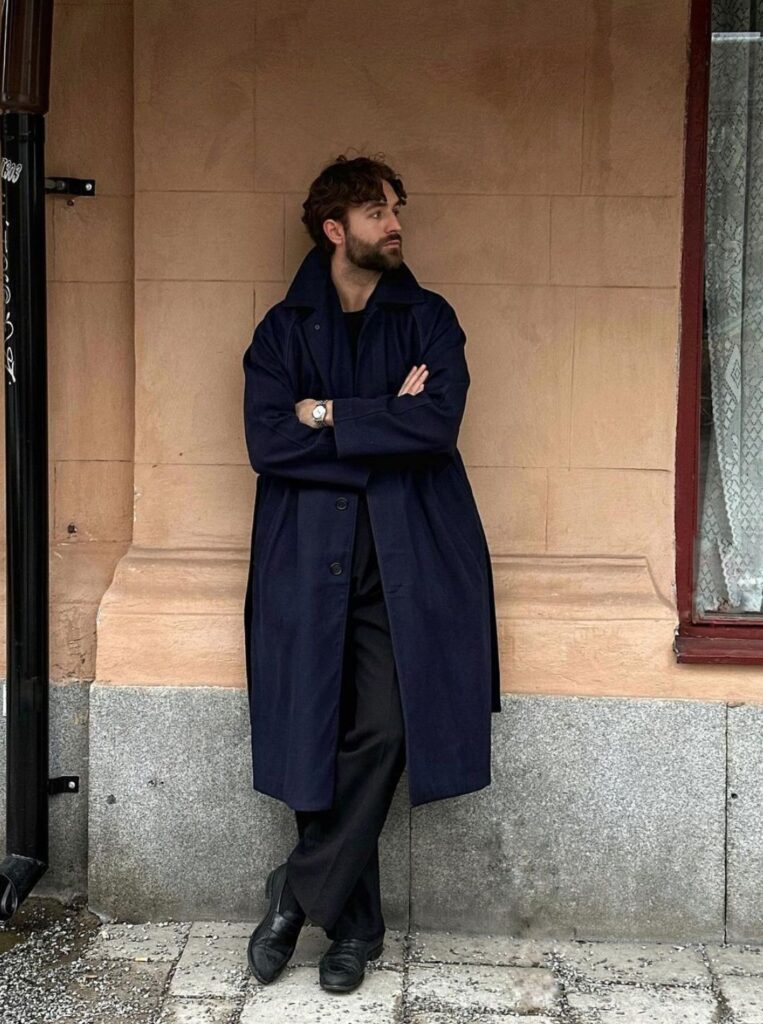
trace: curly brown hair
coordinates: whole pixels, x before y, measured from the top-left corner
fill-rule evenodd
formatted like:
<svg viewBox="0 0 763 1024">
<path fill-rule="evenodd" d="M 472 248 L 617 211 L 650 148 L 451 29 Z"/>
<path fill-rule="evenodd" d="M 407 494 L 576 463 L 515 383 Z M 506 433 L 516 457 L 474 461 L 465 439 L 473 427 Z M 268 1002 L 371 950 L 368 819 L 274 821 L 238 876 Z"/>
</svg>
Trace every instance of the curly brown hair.
<svg viewBox="0 0 763 1024">
<path fill-rule="evenodd" d="M 323 222 L 327 219 L 335 219 L 341 222 L 346 230 L 348 226 L 348 207 L 376 200 L 384 200 L 382 181 L 387 180 L 404 206 L 406 202 L 407 194 L 400 177 L 384 160 L 384 153 L 377 153 L 374 157 L 360 156 L 350 159 L 344 155 L 339 155 L 334 162 L 324 168 L 310 186 L 307 198 L 302 204 L 304 212 L 301 218 L 314 242 L 326 253 L 331 255 L 336 247 L 323 230 Z"/>
</svg>

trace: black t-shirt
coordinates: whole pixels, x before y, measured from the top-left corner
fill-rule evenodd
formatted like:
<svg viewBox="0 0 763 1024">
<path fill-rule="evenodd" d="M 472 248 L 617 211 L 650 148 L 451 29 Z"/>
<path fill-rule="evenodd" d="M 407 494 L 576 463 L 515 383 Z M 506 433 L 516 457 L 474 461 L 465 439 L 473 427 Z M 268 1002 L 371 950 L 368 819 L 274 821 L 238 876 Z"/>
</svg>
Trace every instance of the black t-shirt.
<svg viewBox="0 0 763 1024">
<path fill-rule="evenodd" d="M 362 325 L 365 313 L 365 309 L 349 312 L 344 312 L 344 316 L 350 341 L 353 360 L 353 365 L 357 365 L 357 341 Z"/>
<path fill-rule="evenodd" d="M 343 313 L 352 351 L 353 365 L 357 366 L 357 343 L 359 334 L 362 327 L 365 312 L 365 308 L 361 310 Z M 359 519 L 358 517 L 359 528 L 368 530 L 370 526 L 368 519 L 367 505 L 365 494 L 361 492 L 359 495 Z"/>
</svg>

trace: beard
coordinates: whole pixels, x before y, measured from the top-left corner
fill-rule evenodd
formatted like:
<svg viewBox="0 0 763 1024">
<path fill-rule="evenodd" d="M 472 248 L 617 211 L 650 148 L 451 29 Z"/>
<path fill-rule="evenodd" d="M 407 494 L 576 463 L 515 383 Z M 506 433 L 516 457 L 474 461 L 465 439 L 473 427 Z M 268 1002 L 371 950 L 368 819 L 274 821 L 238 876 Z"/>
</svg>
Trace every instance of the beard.
<svg viewBox="0 0 763 1024">
<path fill-rule="evenodd" d="M 345 249 L 347 260 L 362 269 L 377 271 L 382 271 L 398 268 L 403 261 L 402 241 L 398 247 L 385 247 L 384 241 L 374 244 L 367 243 L 357 237 L 348 230 L 346 234 L 346 245 Z"/>
</svg>

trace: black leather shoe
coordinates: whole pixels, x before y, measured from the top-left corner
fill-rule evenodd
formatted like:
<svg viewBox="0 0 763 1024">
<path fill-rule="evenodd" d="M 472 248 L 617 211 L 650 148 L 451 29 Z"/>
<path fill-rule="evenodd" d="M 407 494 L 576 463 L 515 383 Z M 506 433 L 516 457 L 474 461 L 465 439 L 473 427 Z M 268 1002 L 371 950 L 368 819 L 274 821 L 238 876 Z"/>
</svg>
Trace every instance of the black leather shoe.
<svg viewBox="0 0 763 1024">
<path fill-rule="evenodd" d="M 383 949 L 383 937 L 369 941 L 355 938 L 335 939 L 321 958 L 319 964 L 319 975 L 321 987 L 327 991 L 338 992 L 350 992 L 359 986 L 363 980 L 367 961 L 378 959 Z"/>
<path fill-rule="evenodd" d="M 279 976 L 292 956 L 303 924 L 306 918 L 304 912 L 281 906 L 283 892 L 286 881 L 286 861 L 269 872 L 266 884 L 266 895 L 270 900 L 270 907 L 267 913 L 252 934 L 248 946 L 248 961 L 251 972 L 262 984 L 269 984 Z"/>
</svg>

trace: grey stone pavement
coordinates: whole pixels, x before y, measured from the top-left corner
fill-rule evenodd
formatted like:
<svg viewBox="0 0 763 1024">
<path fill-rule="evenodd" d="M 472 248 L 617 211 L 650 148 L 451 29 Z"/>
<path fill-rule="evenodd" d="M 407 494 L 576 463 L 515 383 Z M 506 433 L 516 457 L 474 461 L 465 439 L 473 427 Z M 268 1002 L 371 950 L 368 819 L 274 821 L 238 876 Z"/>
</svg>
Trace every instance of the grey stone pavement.
<svg viewBox="0 0 763 1024">
<path fill-rule="evenodd" d="M 290 964 L 278 981 L 264 987 L 247 972 L 246 943 L 256 923 L 210 922 L 103 923 L 85 910 L 30 907 L 19 925 L 0 927 L 0 1021 L 4 1024 L 223 1024 L 434 1024 L 519 1022 L 533 1024 L 763 1024 L 763 946 L 741 945 L 595 942 L 415 932 L 407 935 L 389 929 L 381 960 L 369 964 L 364 981 L 355 992 L 342 995 L 323 992 L 318 981 L 317 961 L 329 942 L 322 929 L 306 924 Z"/>
</svg>

